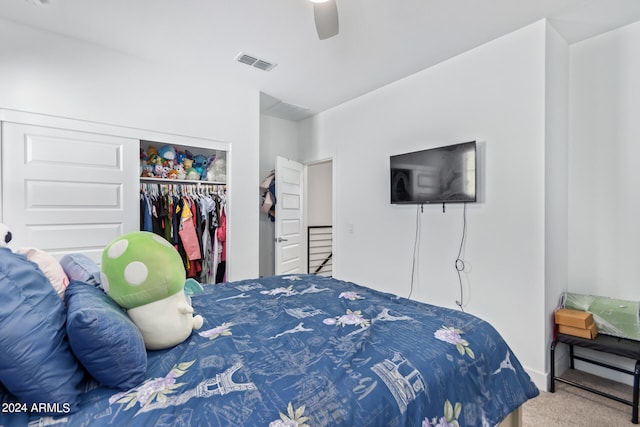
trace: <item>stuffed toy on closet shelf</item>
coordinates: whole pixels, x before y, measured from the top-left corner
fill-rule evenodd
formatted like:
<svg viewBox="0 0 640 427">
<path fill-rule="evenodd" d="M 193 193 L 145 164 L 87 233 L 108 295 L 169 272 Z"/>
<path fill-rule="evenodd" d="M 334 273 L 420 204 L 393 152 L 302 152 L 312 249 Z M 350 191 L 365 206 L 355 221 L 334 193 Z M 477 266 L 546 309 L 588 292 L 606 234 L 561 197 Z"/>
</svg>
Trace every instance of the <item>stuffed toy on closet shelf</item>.
<svg viewBox="0 0 640 427">
<path fill-rule="evenodd" d="M 210 181 L 222 182 L 226 182 L 226 160 L 223 158 L 216 158 L 212 163 L 211 169 L 207 171 L 207 179 Z"/>
<path fill-rule="evenodd" d="M 150 232 L 139 231 L 126 234 L 113 241 L 103 250 L 101 268 L 101 284 L 109 296 L 119 305 L 125 309 L 142 334 L 146 349 L 157 350 L 172 347 L 184 341 L 194 329 L 199 329 L 203 323 L 202 315 L 194 315 L 189 296 L 202 291 L 201 285 L 193 279 L 186 280 L 186 274 L 181 257 L 175 248 L 162 237 Z"/>
<path fill-rule="evenodd" d="M 198 172 L 199 176 L 200 179 L 205 180 L 207 175 L 207 170 L 206 170 L 208 162 L 209 159 L 205 156 L 200 154 L 194 156 L 193 161 L 193 168 Z"/>
<path fill-rule="evenodd" d="M 174 147 L 170 145 L 163 145 L 158 151 L 158 155 L 171 166 L 173 166 L 176 159 L 176 151 Z"/>
</svg>

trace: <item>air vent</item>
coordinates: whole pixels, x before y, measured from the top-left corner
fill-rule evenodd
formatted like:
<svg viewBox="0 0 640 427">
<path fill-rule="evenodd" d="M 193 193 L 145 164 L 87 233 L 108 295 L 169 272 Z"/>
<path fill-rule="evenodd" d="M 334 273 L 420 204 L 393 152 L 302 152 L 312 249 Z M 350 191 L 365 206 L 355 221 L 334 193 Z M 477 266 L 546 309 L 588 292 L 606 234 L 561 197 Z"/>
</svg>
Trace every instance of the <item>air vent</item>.
<svg viewBox="0 0 640 427">
<path fill-rule="evenodd" d="M 248 55 L 240 53 L 236 58 L 237 61 L 248 65 L 253 65 L 258 59 Z"/>
<path fill-rule="evenodd" d="M 274 64 L 272 64 L 263 60 L 258 60 L 252 65 L 255 67 L 262 70 L 267 71 L 274 67 Z"/>
<path fill-rule="evenodd" d="M 265 71 L 269 71 L 277 65 L 273 63 L 267 61 L 244 53 L 239 53 L 235 59 L 236 61 L 259 69 Z"/>
</svg>

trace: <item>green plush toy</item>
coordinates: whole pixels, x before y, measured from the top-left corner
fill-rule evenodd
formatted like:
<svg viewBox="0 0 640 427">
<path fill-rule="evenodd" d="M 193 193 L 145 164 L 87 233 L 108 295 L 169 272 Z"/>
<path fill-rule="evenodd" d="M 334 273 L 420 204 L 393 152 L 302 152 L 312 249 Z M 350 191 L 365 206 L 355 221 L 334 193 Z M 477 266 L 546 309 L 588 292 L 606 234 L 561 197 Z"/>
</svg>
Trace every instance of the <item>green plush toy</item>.
<svg viewBox="0 0 640 427">
<path fill-rule="evenodd" d="M 199 329 L 203 323 L 203 319 L 200 315 L 193 316 L 193 309 L 185 292 L 185 284 L 191 294 L 203 289 L 194 279 L 185 280 L 186 275 L 180 255 L 164 238 L 149 232 L 140 231 L 126 234 L 112 241 L 103 251 L 101 266 L 101 284 L 110 297 L 125 309 L 142 334 L 147 350 L 157 350 L 171 347 L 184 341 L 194 329 Z"/>
</svg>

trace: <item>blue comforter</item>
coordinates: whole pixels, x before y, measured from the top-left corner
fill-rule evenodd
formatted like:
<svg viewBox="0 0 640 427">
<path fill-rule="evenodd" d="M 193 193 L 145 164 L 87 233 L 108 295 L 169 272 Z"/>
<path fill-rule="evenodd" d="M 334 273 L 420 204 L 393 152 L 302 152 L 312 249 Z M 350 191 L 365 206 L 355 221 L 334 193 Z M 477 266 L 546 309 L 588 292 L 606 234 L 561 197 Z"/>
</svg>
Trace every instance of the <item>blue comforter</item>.
<svg viewBox="0 0 640 427">
<path fill-rule="evenodd" d="M 350 426 L 494 426 L 512 411 L 539 393 L 509 347 L 490 324 L 470 314 L 418 302 L 379 292 L 352 283 L 317 276 L 291 275 L 205 286 L 205 291 L 193 297 L 193 307 L 205 320 L 204 326 L 183 343 L 171 349 L 149 353 L 147 381 L 123 393 L 100 387 L 89 390 L 83 396 L 80 412 L 57 418 L 31 418 L 32 425 L 60 424 L 77 426 L 128 425 L 163 426 Z"/>
</svg>

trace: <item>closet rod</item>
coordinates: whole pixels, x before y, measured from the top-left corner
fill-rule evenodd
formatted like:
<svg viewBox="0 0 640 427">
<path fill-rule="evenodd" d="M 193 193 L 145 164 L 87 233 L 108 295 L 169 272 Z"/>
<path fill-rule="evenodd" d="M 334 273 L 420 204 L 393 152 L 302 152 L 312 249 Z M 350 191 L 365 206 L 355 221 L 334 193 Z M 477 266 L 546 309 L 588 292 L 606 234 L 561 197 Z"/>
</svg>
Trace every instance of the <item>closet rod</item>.
<svg viewBox="0 0 640 427">
<path fill-rule="evenodd" d="M 217 197 L 223 197 L 226 192 L 226 186 L 217 184 L 207 185 L 184 184 L 178 183 L 156 183 L 140 182 L 140 190 L 141 194 L 162 195 L 172 194 L 193 195 L 214 195 Z"/>
</svg>

